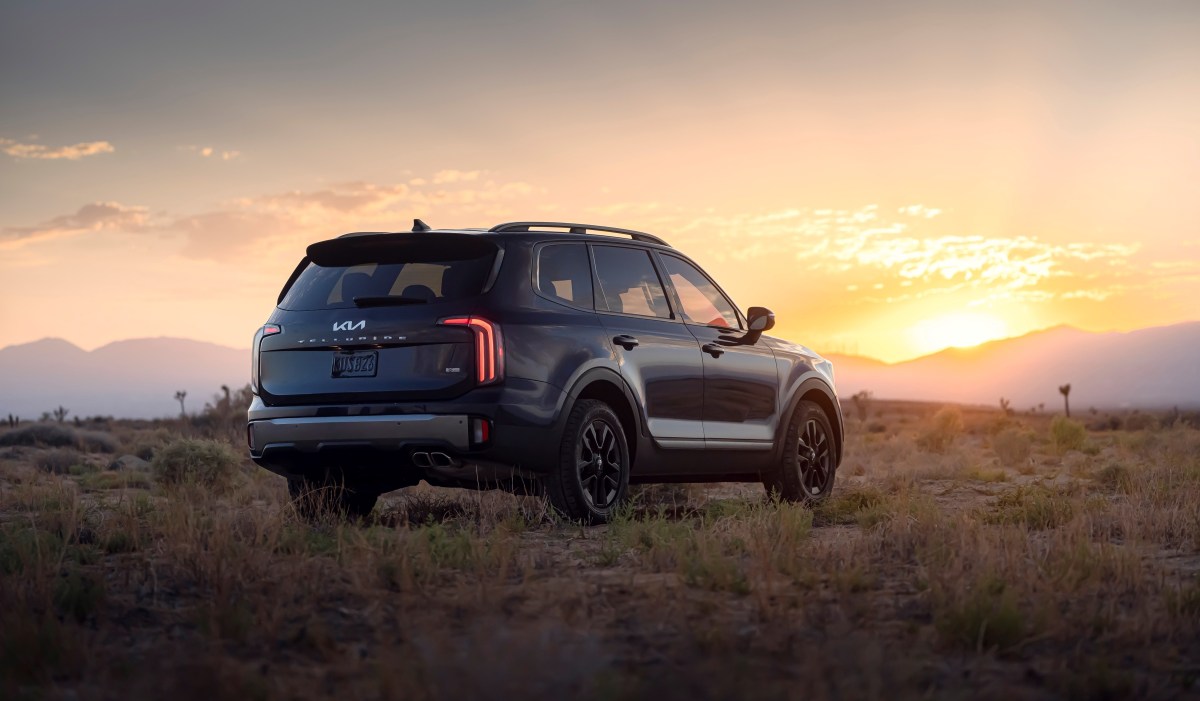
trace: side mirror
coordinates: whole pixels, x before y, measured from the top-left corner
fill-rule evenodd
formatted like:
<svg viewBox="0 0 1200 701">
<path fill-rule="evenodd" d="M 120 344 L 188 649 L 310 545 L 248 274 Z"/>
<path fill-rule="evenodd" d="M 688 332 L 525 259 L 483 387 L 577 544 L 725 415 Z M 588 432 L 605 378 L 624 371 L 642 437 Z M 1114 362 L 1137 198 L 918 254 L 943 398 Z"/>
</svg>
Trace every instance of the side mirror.
<svg viewBox="0 0 1200 701">
<path fill-rule="evenodd" d="M 763 332 L 772 329 L 775 323 L 775 316 L 772 311 L 764 307 L 750 307 L 747 311 L 749 330 L 753 332 Z"/>
</svg>

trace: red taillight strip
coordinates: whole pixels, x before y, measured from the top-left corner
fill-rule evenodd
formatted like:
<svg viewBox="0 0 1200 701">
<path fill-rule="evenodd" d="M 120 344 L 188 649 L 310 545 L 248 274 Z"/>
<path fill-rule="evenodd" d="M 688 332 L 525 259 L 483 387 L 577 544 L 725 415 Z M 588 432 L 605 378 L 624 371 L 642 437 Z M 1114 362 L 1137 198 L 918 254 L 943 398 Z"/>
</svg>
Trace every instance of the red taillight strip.
<svg viewBox="0 0 1200 701">
<path fill-rule="evenodd" d="M 476 370 L 478 384 L 490 384 L 503 379 L 504 368 L 503 355 L 503 346 L 499 327 L 485 318 L 473 317 L 453 317 L 440 320 L 439 325 L 461 325 L 469 327 L 474 334 L 476 342 Z"/>
<path fill-rule="evenodd" d="M 263 326 L 262 331 L 264 337 L 267 336 L 279 334 L 282 330 L 280 326 L 275 324 L 268 324 Z"/>
</svg>

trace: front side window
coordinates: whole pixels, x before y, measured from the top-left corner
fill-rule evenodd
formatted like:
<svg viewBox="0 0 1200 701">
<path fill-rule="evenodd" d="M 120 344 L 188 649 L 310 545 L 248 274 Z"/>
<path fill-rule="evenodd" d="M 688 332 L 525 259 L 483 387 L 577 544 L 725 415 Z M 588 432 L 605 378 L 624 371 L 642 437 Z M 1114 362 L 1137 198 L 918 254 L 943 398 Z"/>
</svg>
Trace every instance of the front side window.
<svg viewBox="0 0 1200 701">
<path fill-rule="evenodd" d="M 690 263 L 670 255 L 661 255 L 664 267 L 679 298 L 682 314 L 687 322 L 700 325 L 730 328 L 741 328 L 737 313 L 733 305 L 706 275 Z"/>
<path fill-rule="evenodd" d="M 589 309 L 593 308 L 593 290 L 590 264 L 585 244 L 566 243 L 546 245 L 540 249 L 537 264 L 537 289 L 544 295 L 558 301 L 575 306 Z"/>
<path fill-rule="evenodd" d="M 596 273 L 602 296 L 610 311 L 628 314 L 671 319 L 671 312 L 661 283 L 655 270 L 648 251 L 635 248 L 612 246 L 593 246 L 593 253 L 595 257 Z"/>
</svg>

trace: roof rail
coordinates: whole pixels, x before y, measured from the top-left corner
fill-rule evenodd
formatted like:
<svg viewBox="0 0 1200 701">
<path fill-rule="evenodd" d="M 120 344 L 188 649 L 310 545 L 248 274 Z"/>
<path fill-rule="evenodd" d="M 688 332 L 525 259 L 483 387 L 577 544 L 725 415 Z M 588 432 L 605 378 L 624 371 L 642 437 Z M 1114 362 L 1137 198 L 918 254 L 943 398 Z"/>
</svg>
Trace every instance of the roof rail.
<svg viewBox="0 0 1200 701">
<path fill-rule="evenodd" d="M 647 233 L 631 230 L 606 226 L 561 222 L 530 221 L 499 223 L 488 231 L 492 233 L 531 232 L 533 227 L 544 228 L 563 228 L 574 234 L 586 234 L 592 231 L 613 233 L 626 235 L 636 241 L 652 243 L 670 247 L 666 241 L 658 237 Z"/>
</svg>

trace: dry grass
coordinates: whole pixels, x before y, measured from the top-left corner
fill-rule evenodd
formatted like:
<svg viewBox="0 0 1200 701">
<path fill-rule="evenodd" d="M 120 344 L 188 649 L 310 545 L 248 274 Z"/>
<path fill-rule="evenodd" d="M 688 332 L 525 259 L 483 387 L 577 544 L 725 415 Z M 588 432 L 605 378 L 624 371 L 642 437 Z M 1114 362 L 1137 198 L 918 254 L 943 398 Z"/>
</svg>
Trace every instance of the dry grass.
<svg viewBox="0 0 1200 701">
<path fill-rule="evenodd" d="M 835 497 L 814 509 L 771 501 L 754 485 L 644 486 L 611 526 L 587 529 L 558 521 L 540 498 L 416 488 L 388 496 L 367 524 L 303 523 L 292 512 L 281 480 L 228 455 L 240 436 L 223 426 L 183 427 L 113 422 L 111 438 L 128 454 L 144 449 L 157 470 L 107 470 L 108 457 L 29 444 L 0 460 L 0 698 L 320 698 L 817 698 L 1174 698 L 1200 695 L 1200 431 L 1183 426 L 1085 434 L 1079 451 L 1055 439 L 1049 416 L 1003 417 L 987 411 L 872 402 L 872 417 L 885 431 L 852 424 Z"/>
</svg>

